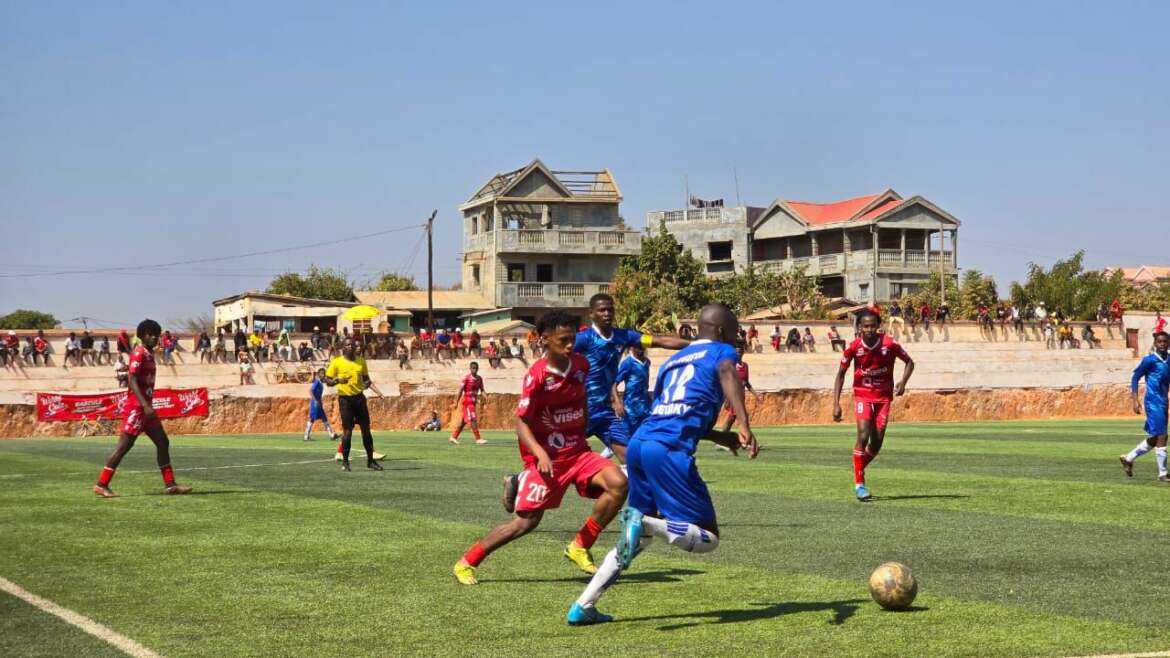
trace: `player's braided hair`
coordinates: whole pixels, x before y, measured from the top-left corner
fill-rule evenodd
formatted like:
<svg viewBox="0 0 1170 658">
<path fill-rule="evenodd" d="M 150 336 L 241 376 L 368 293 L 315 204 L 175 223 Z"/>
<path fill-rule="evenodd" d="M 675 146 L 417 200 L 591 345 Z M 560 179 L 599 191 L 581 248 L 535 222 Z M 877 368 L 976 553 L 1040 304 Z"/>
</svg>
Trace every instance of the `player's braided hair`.
<svg viewBox="0 0 1170 658">
<path fill-rule="evenodd" d="M 1164 331 L 1160 331 L 1153 334 L 1153 338 L 1156 339 L 1160 337 L 1165 337 L 1170 340 L 1170 333 L 1168 333 Z"/>
<path fill-rule="evenodd" d="M 136 336 L 140 339 L 145 339 L 145 336 L 150 335 L 158 336 L 162 334 L 161 326 L 159 323 L 151 319 L 145 319 L 137 325 L 136 332 Z"/>
<path fill-rule="evenodd" d="M 536 328 L 537 334 L 542 335 L 554 331 L 559 328 L 566 327 L 576 329 L 578 325 L 578 320 L 563 310 L 555 310 L 547 313 L 540 317 L 537 323 Z"/>
</svg>

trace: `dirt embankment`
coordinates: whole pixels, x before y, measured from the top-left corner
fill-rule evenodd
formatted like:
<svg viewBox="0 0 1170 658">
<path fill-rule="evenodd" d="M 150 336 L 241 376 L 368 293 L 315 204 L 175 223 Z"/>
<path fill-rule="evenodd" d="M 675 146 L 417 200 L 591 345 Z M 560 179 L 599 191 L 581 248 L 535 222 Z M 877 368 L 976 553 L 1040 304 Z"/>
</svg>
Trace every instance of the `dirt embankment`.
<svg viewBox="0 0 1170 658">
<path fill-rule="evenodd" d="M 892 416 L 899 421 L 957 421 L 1111 417 L 1131 415 L 1128 389 L 1123 386 L 1063 389 L 971 389 L 952 391 L 913 391 L 896 401 Z M 171 434 L 214 434 L 302 432 L 307 413 L 307 400 L 299 398 L 213 398 L 209 417 L 166 420 L 166 426 Z M 824 390 L 793 390 L 764 393 L 758 400 L 748 395 L 748 403 L 754 426 L 831 423 L 831 392 Z M 369 400 L 374 429 L 413 429 L 429 417 L 431 409 L 439 412 L 446 428 L 458 412 L 454 396 L 407 396 Z M 33 405 L 0 405 L 0 438 L 76 435 L 75 423 L 36 423 Z M 480 426 L 486 429 L 511 429 L 517 396 L 510 394 L 489 395 L 479 411 Z M 328 401 L 331 422 L 339 427 L 335 403 Z M 846 421 L 851 419 L 848 395 L 844 398 Z"/>
</svg>

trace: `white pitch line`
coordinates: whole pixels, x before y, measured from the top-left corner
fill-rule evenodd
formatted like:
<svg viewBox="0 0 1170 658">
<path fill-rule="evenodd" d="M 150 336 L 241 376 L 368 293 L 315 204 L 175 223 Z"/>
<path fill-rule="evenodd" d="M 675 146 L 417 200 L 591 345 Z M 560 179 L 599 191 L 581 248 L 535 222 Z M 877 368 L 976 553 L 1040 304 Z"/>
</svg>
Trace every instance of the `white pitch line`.
<svg viewBox="0 0 1170 658">
<path fill-rule="evenodd" d="M 91 619 L 71 610 L 62 607 L 48 600 L 33 594 L 0 576 L 0 589 L 22 600 L 39 609 L 63 620 L 87 633 L 104 641 L 134 658 L 163 658 L 161 655 L 131 639 Z"/>
<path fill-rule="evenodd" d="M 1163 658 L 1170 657 L 1170 651 L 1151 651 L 1147 653 L 1102 653 L 1097 656 L 1079 656 L 1074 658 Z"/>
<path fill-rule="evenodd" d="M 214 466 L 175 468 L 175 472 L 219 470 L 298 465 L 333 462 L 333 458 L 321 459 L 261 464 L 242 464 Z M 42 477 L 48 475 L 66 476 L 85 475 L 91 471 L 83 472 L 57 473 L 50 474 L 40 473 L 0 474 L 0 479 L 9 478 L 34 477 Z M 151 470 L 118 470 L 119 473 L 141 474 L 146 473 L 156 473 L 157 469 Z"/>
</svg>

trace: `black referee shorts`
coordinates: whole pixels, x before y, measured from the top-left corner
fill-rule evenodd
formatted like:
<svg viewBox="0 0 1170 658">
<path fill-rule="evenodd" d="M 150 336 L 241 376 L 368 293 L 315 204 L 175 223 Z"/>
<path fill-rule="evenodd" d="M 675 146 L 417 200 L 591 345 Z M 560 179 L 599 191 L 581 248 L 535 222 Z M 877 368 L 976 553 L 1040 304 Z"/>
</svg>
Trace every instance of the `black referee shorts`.
<svg viewBox="0 0 1170 658">
<path fill-rule="evenodd" d="M 338 402 L 343 430 L 351 430 L 356 426 L 369 428 L 370 422 L 366 396 L 362 394 L 351 396 L 338 396 Z"/>
</svg>

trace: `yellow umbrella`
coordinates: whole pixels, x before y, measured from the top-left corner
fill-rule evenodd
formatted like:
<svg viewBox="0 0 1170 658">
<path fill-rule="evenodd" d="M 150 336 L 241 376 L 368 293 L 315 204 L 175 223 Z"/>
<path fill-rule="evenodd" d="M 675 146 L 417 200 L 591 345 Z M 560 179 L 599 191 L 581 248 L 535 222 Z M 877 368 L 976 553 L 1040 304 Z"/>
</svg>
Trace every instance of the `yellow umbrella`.
<svg viewBox="0 0 1170 658">
<path fill-rule="evenodd" d="M 382 314 L 382 311 L 374 307 L 367 305 L 357 305 L 347 310 L 342 316 L 343 319 L 353 321 L 369 320 Z"/>
</svg>

